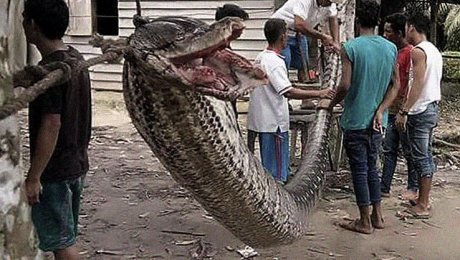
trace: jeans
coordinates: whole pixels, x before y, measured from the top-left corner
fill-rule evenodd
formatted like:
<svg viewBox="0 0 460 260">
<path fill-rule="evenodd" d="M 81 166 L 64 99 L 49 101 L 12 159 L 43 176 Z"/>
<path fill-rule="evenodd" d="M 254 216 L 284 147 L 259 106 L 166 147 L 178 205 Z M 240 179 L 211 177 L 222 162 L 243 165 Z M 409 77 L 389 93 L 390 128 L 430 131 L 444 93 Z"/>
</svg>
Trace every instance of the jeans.
<svg viewBox="0 0 460 260">
<path fill-rule="evenodd" d="M 406 126 L 407 130 L 407 135 L 409 142 L 410 151 L 409 152 L 413 165 L 414 169 L 417 173 L 419 178 L 424 177 L 431 178 L 436 170 L 436 166 L 433 160 L 432 151 L 432 137 L 433 129 L 437 126 L 438 116 L 438 104 L 435 102 L 429 104 L 425 111 L 416 115 L 409 115 Z"/>
<path fill-rule="evenodd" d="M 302 51 L 305 55 L 305 58 L 308 59 L 308 48 L 307 38 L 303 35 L 299 37 L 292 36 L 288 36 L 288 42 L 286 48 L 283 49 L 280 54 L 284 57 L 285 63 L 288 70 L 291 68 L 299 69 L 303 69 L 303 63 L 301 59 L 302 57 Z M 305 63 L 306 65 L 307 61 L 306 59 Z"/>
<path fill-rule="evenodd" d="M 366 206 L 377 203 L 381 201 L 380 182 L 376 164 L 377 163 L 378 153 L 381 147 L 382 139 L 382 135 L 378 132 L 368 129 L 362 130 L 344 130 L 344 145 L 349 161 L 356 200 L 359 207 Z"/>
<path fill-rule="evenodd" d="M 402 147 L 403 153 L 407 163 L 408 174 L 408 178 L 407 189 L 417 192 L 418 188 L 417 173 L 414 169 L 409 153 L 410 149 L 406 133 L 401 133 L 397 128 L 395 124 L 396 119 L 396 115 L 389 114 L 388 119 L 388 126 L 385 133 L 385 137 L 383 142 L 384 164 L 382 173 L 381 186 L 381 191 L 385 193 L 390 193 L 391 185 L 397 162 L 398 152 L 400 142 Z"/>
</svg>

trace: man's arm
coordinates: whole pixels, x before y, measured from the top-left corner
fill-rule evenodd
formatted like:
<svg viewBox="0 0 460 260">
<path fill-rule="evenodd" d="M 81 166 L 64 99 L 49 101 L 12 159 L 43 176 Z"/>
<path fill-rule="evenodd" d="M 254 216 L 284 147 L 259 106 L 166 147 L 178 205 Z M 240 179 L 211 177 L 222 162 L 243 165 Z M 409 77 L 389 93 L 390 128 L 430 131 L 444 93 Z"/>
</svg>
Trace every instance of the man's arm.
<svg viewBox="0 0 460 260">
<path fill-rule="evenodd" d="M 409 111 L 419 98 L 422 92 L 423 82 L 425 77 L 426 67 L 426 56 L 423 50 L 418 48 L 414 48 L 411 53 L 411 58 L 413 66 L 413 77 L 414 77 L 412 85 L 409 92 L 408 97 L 405 103 L 402 107 L 402 111 Z"/>
<path fill-rule="evenodd" d="M 320 32 L 316 30 L 311 26 L 303 19 L 299 16 L 295 15 L 294 18 L 294 24 L 295 30 L 307 36 L 309 36 L 322 40 L 326 45 L 330 45 L 333 41 L 332 37 L 326 34 Z"/>
<path fill-rule="evenodd" d="M 292 99 L 298 99 L 319 98 L 331 98 L 335 95 L 335 91 L 330 89 L 316 90 L 305 90 L 297 88 L 292 88 L 283 95 L 287 98 Z"/>
<path fill-rule="evenodd" d="M 339 35 L 339 29 L 338 20 L 337 16 L 333 16 L 328 18 L 331 35 L 334 41 L 334 42 L 338 43 L 340 42 Z"/>
<path fill-rule="evenodd" d="M 389 88 L 382 103 L 379 106 L 378 111 L 384 112 L 387 108 L 391 106 L 391 105 L 397 97 L 398 96 L 401 84 L 400 85 L 399 68 L 397 64 L 394 68 L 394 70 L 392 80 L 393 84 L 391 88 Z"/>
<path fill-rule="evenodd" d="M 410 88 L 408 96 L 404 104 L 401 109 L 405 114 L 398 113 L 396 117 L 396 125 L 399 130 L 404 132 L 406 129 L 407 117 L 407 113 L 412 107 L 419 98 L 423 89 L 423 83 L 425 75 L 426 69 L 426 57 L 425 52 L 418 48 L 414 48 L 411 53 L 411 58 L 413 69 L 413 80 L 411 88 Z"/>
<path fill-rule="evenodd" d="M 46 114 L 42 116 L 41 125 L 38 131 L 36 143 L 33 157 L 31 161 L 31 165 L 26 180 L 26 190 L 29 204 L 33 204 L 39 202 L 38 198 L 40 187 L 40 178 L 48 163 L 55 149 L 61 125 L 61 121 L 60 114 Z"/>
<path fill-rule="evenodd" d="M 352 72 L 352 65 L 350 60 L 344 49 L 341 50 L 342 72 L 341 80 L 337 88 L 337 92 L 334 98 L 330 103 L 329 108 L 331 109 L 337 104 L 341 102 L 345 97 L 348 92 L 349 88 L 351 84 Z"/>
<path fill-rule="evenodd" d="M 378 131 L 382 131 L 382 120 L 384 111 L 392 104 L 397 97 L 398 96 L 401 84 L 400 83 L 399 71 L 399 67 L 396 63 L 396 65 L 394 68 L 393 76 L 392 78 L 393 86 L 388 89 L 384 99 L 377 109 L 376 114 L 374 117 L 373 126 L 374 130 Z"/>
</svg>

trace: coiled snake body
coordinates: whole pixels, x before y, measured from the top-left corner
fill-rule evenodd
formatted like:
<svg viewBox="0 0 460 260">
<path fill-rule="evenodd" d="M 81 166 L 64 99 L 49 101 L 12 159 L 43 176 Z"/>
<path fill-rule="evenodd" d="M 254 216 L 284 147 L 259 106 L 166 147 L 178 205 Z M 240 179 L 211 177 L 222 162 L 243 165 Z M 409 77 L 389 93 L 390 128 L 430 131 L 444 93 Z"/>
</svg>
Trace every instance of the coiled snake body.
<svg viewBox="0 0 460 260">
<path fill-rule="evenodd" d="M 135 20 L 136 30 L 128 41 L 132 51 L 126 55 L 123 73 L 123 91 L 126 104 L 134 125 L 154 153 L 176 181 L 191 192 L 196 200 L 217 220 L 244 242 L 252 246 L 267 246 L 290 242 L 299 237 L 305 229 L 308 215 L 319 196 L 324 179 L 327 134 L 330 121 L 329 111 L 319 111 L 307 145 L 303 160 L 292 180 L 284 187 L 278 185 L 248 149 L 239 131 L 232 107 L 225 99 L 234 98 L 264 80 L 244 58 L 222 49 L 228 42 L 240 34 L 244 26 L 240 19 L 229 18 L 209 26 L 195 19 L 180 17 L 161 17 L 153 20 Z M 338 74 L 338 59 L 335 54 L 328 58 L 324 79 L 328 87 L 334 87 Z M 227 57 L 221 64 L 211 62 L 216 55 Z M 204 80 L 201 74 L 211 77 Z"/>
</svg>

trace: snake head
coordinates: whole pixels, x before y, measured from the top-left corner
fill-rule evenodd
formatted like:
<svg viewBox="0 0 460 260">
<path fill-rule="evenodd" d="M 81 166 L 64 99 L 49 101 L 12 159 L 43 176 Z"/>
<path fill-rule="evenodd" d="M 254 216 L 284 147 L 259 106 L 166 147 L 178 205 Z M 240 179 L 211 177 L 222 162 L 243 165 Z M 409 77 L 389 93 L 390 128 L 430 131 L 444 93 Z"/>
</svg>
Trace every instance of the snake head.
<svg viewBox="0 0 460 260">
<path fill-rule="evenodd" d="M 130 40 L 134 55 L 130 54 L 133 69 L 142 70 L 145 78 L 152 78 L 151 88 L 159 87 L 178 86 L 187 89 L 191 89 L 203 94 L 212 96 L 225 100 L 233 100 L 258 86 L 265 85 L 267 81 L 265 74 L 244 57 L 233 52 L 227 48 L 230 42 L 240 37 L 245 27 L 243 20 L 235 17 L 228 17 L 220 20 L 209 26 L 195 19 L 180 17 L 161 17 L 153 20 L 137 29 Z M 162 84 L 158 84 L 161 80 Z"/>
</svg>

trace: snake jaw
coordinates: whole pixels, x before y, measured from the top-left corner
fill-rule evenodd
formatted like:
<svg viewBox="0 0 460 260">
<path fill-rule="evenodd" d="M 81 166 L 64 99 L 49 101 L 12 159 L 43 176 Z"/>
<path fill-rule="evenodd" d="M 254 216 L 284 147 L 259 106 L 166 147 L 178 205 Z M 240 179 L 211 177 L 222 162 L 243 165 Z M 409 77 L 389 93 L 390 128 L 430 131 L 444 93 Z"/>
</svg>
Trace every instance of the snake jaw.
<svg viewBox="0 0 460 260">
<path fill-rule="evenodd" d="M 209 95 L 224 100 L 233 100 L 256 87 L 267 84 L 266 76 L 259 68 L 255 68 L 247 59 L 227 49 L 231 41 L 240 37 L 245 27 L 242 19 L 234 17 L 227 17 L 209 26 L 208 31 L 197 33 L 199 35 L 191 39 L 187 33 L 178 35 L 169 47 L 160 49 L 151 48 L 146 55 L 134 55 L 136 64 L 143 68 L 145 75 L 154 78 L 154 82 L 159 79 L 166 83 L 171 82 L 180 83 L 174 86 L 179 86 L 185 89 L 190 89 L 205 95 Z M 171 84 L 153 84 L 151 88 L 162 88 L 167 87 Z M 144 52 L 150 48 L 143 48 Z M 155 19 L 150 22 L 155 24 Z M 143 47 L 146 41 L 142 41 Z"/>
</svg>

